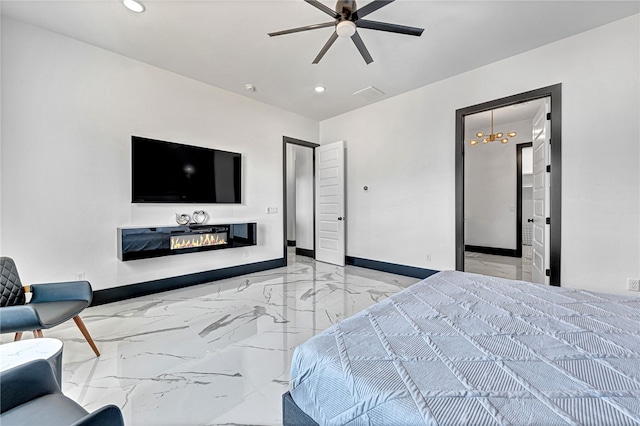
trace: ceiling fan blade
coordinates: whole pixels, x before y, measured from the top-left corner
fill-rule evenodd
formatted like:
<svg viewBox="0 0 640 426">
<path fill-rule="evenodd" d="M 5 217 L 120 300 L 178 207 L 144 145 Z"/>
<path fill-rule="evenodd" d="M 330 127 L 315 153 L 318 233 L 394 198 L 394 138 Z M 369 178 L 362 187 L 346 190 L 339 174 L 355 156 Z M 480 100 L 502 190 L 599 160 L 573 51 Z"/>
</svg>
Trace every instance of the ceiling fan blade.
<svg viewBox="0 0 640 426">
<path fill-rule="evenodd" d="M 340 14 L 316 0 L 303 0 L 306 2 L 322 11 L 335 19 L 339 19 L 340 18 Z"/>
<path fill-rule="evenodd" d="M 367 64 L 369 64 L 374 61 L 373 60 L 359 34 L 356 32 L 351 38 L 356 46 L 358 50 Z"/>
<path fill-rule="evenodd" d="M 396 33 L 416 36 L 420 36 L 424 30 L 423 28 L 412 27 L 394 24 L 375 21 L 365 20 L 360 19 L 356 21 L 357 27 L 368 29 L 391 32 Z"/>
<path fill-rule="evenodd" d="M 331 47 L 338 37 L 337 33 L 334 30 L 334 32 L 325 44 L 312 63 L 313 64 L 318 64 L 320 60 L 321 60 L 328 50 Z"/>
<path fill-rule="evenodd" d="M 356 20 L 362 18 L 371 13 L 393 2 L 395 0 L 375 0 L 356 10 L 354 17 Z"/>
<path fill-rule="evenodd" d="M 272 37 L 276 36 L 299 32 L 311 30 L 328 27 L 337 25 L 333 21 L 331 22 L 322 23 L 299 27 L 285 30 L 269 33 L 267 34 Z"/>
</svg>

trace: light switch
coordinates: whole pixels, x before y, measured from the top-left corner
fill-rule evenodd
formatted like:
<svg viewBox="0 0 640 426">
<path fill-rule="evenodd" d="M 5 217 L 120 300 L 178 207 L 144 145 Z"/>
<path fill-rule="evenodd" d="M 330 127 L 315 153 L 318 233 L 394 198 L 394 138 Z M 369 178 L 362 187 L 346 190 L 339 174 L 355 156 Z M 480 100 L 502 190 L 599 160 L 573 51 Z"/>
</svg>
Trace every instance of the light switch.
<svg viewBox="0 0 640 426">
<path fill-rule="evenodd" d="M 267 207 L 267 211 L 266 209 L 267 214 L 277 214 L 278 212 L 278 208 L 276 207 Z"/>
</svg>

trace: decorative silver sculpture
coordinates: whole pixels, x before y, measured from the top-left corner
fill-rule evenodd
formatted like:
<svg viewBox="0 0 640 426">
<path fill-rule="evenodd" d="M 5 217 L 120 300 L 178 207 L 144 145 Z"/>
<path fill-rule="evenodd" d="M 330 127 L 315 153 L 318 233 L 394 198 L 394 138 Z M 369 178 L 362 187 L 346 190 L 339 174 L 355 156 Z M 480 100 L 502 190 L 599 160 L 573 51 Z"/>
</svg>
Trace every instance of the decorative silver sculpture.
<svg viewBox="0 0 640 426">
<path fill-rule="evenodd" d="M 192 216 L 194 222 L 198 224 L 205 224 L 208 219 L 208 215 L 205 211 L 201 210 L 199 211 L 195 211 Z"/>
<path fill-rule="evenodd" d="M 176 222 L 180 225 L 186 225 L 190 223 L 191 219 L 191 217 L 187 214 L 180 214 L 176 213 Z"/>
</svg>

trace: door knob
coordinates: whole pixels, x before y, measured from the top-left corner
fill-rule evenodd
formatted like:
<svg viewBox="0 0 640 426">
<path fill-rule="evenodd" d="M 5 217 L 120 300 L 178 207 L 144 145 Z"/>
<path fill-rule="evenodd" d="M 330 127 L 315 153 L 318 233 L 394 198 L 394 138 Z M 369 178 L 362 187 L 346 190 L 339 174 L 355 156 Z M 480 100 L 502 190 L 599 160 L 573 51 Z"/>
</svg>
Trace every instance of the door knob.
<svg viewBox="0 0 640 426">
<path fill-rule="evenodd" d="M 532 223 L 535 221 L 532 219 L 527 219 L 527 222 Z"/>
<path fill-rule="evenodd" d="M 342 217 L 338 217 L 339 222 L 340 221 L 344 220 L 344 218 Z"/>
</svg>

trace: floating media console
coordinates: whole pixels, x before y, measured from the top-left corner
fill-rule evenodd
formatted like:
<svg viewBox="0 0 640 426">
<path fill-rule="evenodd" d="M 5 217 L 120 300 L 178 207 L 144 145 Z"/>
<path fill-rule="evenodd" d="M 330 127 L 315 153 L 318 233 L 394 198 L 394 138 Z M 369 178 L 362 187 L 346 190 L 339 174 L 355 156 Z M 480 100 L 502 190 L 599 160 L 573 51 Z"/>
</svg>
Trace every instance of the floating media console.
<svg viewBox="0 0 640 426">
<path fill-rule="evenodd" d="M 257 223 L 243 223 L 241 224 L 209 225 L 191 225 L 164 227 L 118 228 L 118 258 L 124 261 L 204 251 L 251 246 L 256 245 Z"/>
</svg>

